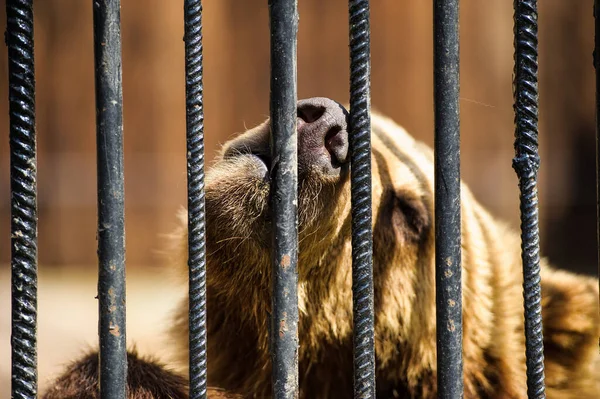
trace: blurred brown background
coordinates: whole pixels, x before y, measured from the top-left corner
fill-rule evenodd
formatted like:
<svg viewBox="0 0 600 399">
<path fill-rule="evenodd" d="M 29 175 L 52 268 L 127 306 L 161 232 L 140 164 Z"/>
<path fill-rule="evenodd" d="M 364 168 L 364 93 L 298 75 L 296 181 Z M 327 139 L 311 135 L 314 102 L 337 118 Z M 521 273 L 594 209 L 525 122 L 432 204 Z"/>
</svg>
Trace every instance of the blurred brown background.
<svg viewBox="0 0 600 399">
<path fill-rule="evenodd" d="M 39 155 L 39 252 L 41 268 L 96 264 L 96 182 L 92 2 L 76 0 L 46 0 L 35 4 L 35 37 Z M 162 246 L 160 235 L 172 229 L 177 208 L 186 202 L 183 28 L 181 1 L 123 1 L 122 20 L 127 237 L 127 259 L 132 268 L 161 262 L 154 251 Z M 594 98 L 592 57 L 593 35 L 592 0 L 546 0 L 540 3 L 540 123 L 542 162 L 540 181 L 543 251 L 566 267 L 589 268 L 595 266 L 594 233 Z M 461 68 L 462 174 L 481 200 L 500 216 L 518 223 L 516 176 L 510 165 L 513 154 L 512 67 L 512 2 L 497 0 L 462 0 L 461 5 Z M 219 143 L 265 118 L 269 111 L 269 45 L 267 1 L 259 0 L 204 1 L 205 93 L 207 157 L 210 161 Z M 433 130 L 432 103 L 432 1 L 410 0 L 376 0 L 372 5 L 372 105 L 393 118 L 419 138 L 432 144 Z M 343 102 L 348 100 L 348 26 L 345 0 L 303 0 L 299 2 L 300 18 L 298 61 L 299 97 L 328 96 Z M 0 221 L 0 263 L 9 262 L 9 178 L 8 140 L 1 141 L 0 164 Z M 6 50 L 1 51 L 0 93 L 7 93 Z M 7 132 L 7 94 L 0 96 L 0 124 Z"/>
<path fill-rule="evenodd" d="M 35 2 L 35 51 L 36 55 L 39 207 L 39 257 L 41 274 L 68 279 L 73 268 L 93 276 L 96 266 L 96 177 L 92 2 L 79 0 L 47 0 Z M 128 271 L 152 271 L 163 262 L 161 236 L 173 230 L 177 208 L 186 204 L 183 15 L 181 1 L 131 0 L 122 2 L 122 24 L 127 252 Z M 546 0 L 539 2 L 540 40 L 540 136 L 542 163 L 540 173 L 540 203 L 542 252 L 559 266 L 596 274 L 595 195 L 594 72 L 592 64 L 593 32 L 592 0 Z M 491 211 L 518 227 L 518 193 L 516 176 L 511 166 L 514 136 L 512 101 L 513 38 L 512 1 L 499 0 L 461 0 L 461 95 L 462 175 L 478 197 Z M 269 27 L 267 0 L 213 0 L 204 2 L 204 68 L 207 159 L 211 160 L 220 143 L 264 119 L 269 113 Z M 395 119 L 418 138 L 433 144 L 432 2 L 423 0 L 374 0 L 371 7 L 372 45 L 372 106 Z M 300 22 L 298 49 L 298 97 L 325 96 L 347 102 L 349 72 L 347 2 L 340 0 L 299 0 Z M 6 50 L 3 45 L 0 56 L 0 124 L 4 137 L 0 142 L 0 259 L 3 292 L 9 290 L 8 264 L 10 259 L 8 119 Z M 94 292 L 90 292 L 90 323 L 94 324 Z M 9 314 L 4 311 L 1 322 L 8 327 Z M 5 27 L 5 12 L 0 12 L 0 26 Z"/>
</svg>

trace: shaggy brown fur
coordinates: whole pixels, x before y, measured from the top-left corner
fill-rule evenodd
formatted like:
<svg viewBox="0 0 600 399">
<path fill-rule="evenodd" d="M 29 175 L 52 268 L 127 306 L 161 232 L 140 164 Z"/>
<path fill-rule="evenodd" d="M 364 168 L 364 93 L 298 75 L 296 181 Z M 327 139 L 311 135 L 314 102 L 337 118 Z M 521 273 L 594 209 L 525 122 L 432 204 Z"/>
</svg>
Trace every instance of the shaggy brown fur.
<svg viewBox="0 0 600 399">
<path fill-rule="evenodd" d="M 377 397 L 435 398 L 436 394 L 436 334 L 433 211 L 433 158 L 431 149 L 411 138 L 401 127 L 375 113 L 372 120 L 374 263 L 376 330 Z M 230 149 L 248 147 L 268 152 L 268 121 L 226 144 L 222 155 L 206 175 L 209 383 L 249 397 L 270 397 L 271 369 L 268 338 L 270 303 L 270 288 L 268 182 L 259 174 L 256 160 Z M 350 210 L 349 182 L 346 164 L 338 177 L 325 177 L 316 169 L 299 170 L 299 213 L 300 239 L 299 266 L 299 355 L 301 398 L 352 398 L 352 324 Z M 465 398 L 526 398 L 526 386 L 524 350 L 522 272 L 519 233 L 494 219 L 462 185 L 462 213 L 464 353 L 464 378 Z M 543 314 L 548 398 L 597 398 L 599 393 L 598 356 L 599 319 L 598 306 L 598 280 L 554 270 L 542 260 Z M 181 366 L 187 365 L 187 300 L 182 303 L 173 335 L 181 345 Z M 187 238 L 185 216 L 178 235 L 180 269 L 187 275 L 186 252 Z"/>
<path fill-rule="evenodd" d="M 129 351 L 127 357 L 128 365 L 127 390 L 129 399 L 188 399 L 188 382 L 184 377 L 179 375 L 152 359 L 139 357 L 135 351 Z M 99 399 L 98 364 L 98 352 L 94 351 L 83 356 L 68 366 L 62 375 L 58 377 L 43 395 L 41 399 Z M 231 395 L 219 389 L 209 388 L 208 393 L 208 398 L 215 399 L 230 399 L 241 398 L 237 395 Z"/>
</svg>

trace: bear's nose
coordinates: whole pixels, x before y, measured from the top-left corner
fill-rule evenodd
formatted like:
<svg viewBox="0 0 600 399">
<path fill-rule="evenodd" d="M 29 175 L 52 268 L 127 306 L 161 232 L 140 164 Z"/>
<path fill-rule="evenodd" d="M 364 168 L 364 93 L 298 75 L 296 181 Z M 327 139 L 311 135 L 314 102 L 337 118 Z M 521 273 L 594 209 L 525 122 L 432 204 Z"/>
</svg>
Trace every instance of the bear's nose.
<svg viewBox="0 0 600 399">
<path fill-rule="evenodd" d="M 348 162 L 348 144 L 347 121 L 348 113 L 343 106 L 328 98 L 317 97 L 308 99 L 300 100 L 297 107 L 298 153 L 298 159 L 299 173 L 305 172 L 312 169 L 328 175 L 338 175 L 342 166 Z"/>
</svg>

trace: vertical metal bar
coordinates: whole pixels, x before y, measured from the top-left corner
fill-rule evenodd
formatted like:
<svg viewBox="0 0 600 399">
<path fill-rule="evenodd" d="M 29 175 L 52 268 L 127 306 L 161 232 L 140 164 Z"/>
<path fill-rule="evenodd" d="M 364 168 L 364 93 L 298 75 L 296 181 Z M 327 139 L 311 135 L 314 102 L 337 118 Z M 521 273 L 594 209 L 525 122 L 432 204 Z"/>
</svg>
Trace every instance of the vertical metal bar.
<svg viewBox="0 0 600 399">
<path fill-rule="evenodd" d="M 593 55 L 593 60 L 596 73 L 596 154 L 597 184 L 597 223 L 598 259 L 598 275 L 600 275 L 600 0 L 594 0 L 595 34 L 595 47 Z"/>
<path fill-rule="evenodd" d="M 120 0 L 93 0 L 93 7 L 97 136 L 98 242 L 99 271 L 98 286 L 99 311 L 100 367 L 100 393 L 102 399 L 125 398 L 127 366 L 126 357 L 126 310 L 124 198 L 123 145 L 120 10 Z"/>
<path fill-rule="evenodd" d="M 8 50 L 9 83 L 10 151 L 11 199 L 11 259 L 12 327 L 11 331 L 12 361 L 12 398 L 33 398 L 37 396 L 37 235 L 37 167 L 35 111 L 34 45 L 33 0 L 8 0 L 6 4 L 7 19 L 6 42 Z"/>
<path fill-rule="evenodd" d="M 375 398 L 375 371 L 373 265 L 372 259 L 373 249 L 371 186 L 371 119 L 370 70 L 370 5 L 368 0 L 349 0 L 349 9 L 350 79 L 349 146 L 351 156 L 351 187 L 353 298 L 354 398 Z"/>
<path fill-rule="evenodd" d="M 460 120 L 459 97 L 460 88 L 459 69 L 459 0 L 434 0 L 434 102 L 435 132 L 434 145 L 435 159 L 434 163 L 435 209 L 436 314 L 437 334 L 437 370 L 438 398 L 458 398 L 463 396 L 462 320 L 461 254 L 460 139 Z"/>
<path fill-rule="evenodd" d="M 527 382 L 529 398 L 545 398 L 543 341 L 541 307 L 540 262 L 539 249 L 538 208 L 537 187 L 537 173 L 540 161 L 538 153 L 538 115 L 537 6 L 537 0 L 515 0 L 514 29 L 515 61 L 514 72 L 515 126 L 515 149 L 516 155 L 513 161 L 513 166 L 519 179 L 522 240 L 522 257 L 524 280 L 524 296 Z"/>
<path fill-rule="evenodd" d="M 203 68 L 202 25 L 202 5 L 200 0 L 184 0 L 184 27 L 186 94 L 187 163 L 188 217 L 188 238 L 189 296 L 189 353 L 190 399 L 207 398 L 207 351 L 206 310 L 206 254 L 205 231 L 204 150 Z"/>
<path fill-rule="evenodd" d="M 298 183 L 297 172 L 297 41 L 298 20 L 297 0 L 269 0 L 271 76 L 271 88 L 270 99 L 272 159 L 276 160 L 272 165 L 271 175 L 272 181 L 270 198 L 273 224 L 272 233 L 272 305 L 270 341 L 271 345 L 273 394 L 274 398 L 298 398 L 298 325 L 297 270 L 298 245 L 297 192 Z"/>
</svg>

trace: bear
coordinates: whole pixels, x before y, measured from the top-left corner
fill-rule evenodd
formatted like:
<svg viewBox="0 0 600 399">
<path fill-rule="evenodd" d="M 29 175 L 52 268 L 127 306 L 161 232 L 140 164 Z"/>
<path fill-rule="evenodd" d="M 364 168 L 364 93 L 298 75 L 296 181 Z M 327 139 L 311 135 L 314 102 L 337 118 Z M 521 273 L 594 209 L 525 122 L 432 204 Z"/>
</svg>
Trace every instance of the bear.
<svg viewBox="0 0 600 399">
<path fill-rule="evenodd" d="M 128 374 L 127 379 L 127 399 L 189 399 L 189 386 L 187 378 L 169 369 L 164 364 L 149 356 L 141 357 L 135 348 L 127 351 Z M 40 399 L 96 399 L 100 398 L 98 372 L 98 364 L 99 354 L 96 349 L 83 354 L 66 367 L 62 374 L 58 376 L 44 392 Z M 211 399 L 242 399 L 239 395 L 230 394 L 218 388 L 209 387 L 207 391 L 207 397 Z"/>
<path fill-rule="evenodd" d="M 376 393 L 378 398 L 433 398 L 437 396 L 434 234 L 434 158 L 432 149 L 410 136 L 401 126 L 373 110 L 371 120 L 373 256 L 376 369 Z M 208 383 L 246 397 L 271 397 L 271 360 L 269 348 L 269 320 L 271 301 L 270 171 L 276 160 L 271 159 L 270 142 L 270 119 L 225 143 L 205 179 L 207 286 Z M 347 108 L 328 98 L 316 97 L 297 102 L 298 157 L 298 221 L 299 385 L 301 398 L 351 398 L 353 389 L 351 227 Z M 474 197 L 465 182 L 461 182 L 462 270 L 464 398 L 527 398 L 525 353 L 522 262 L 519 232 L 491 215 Z M 598 398 L 600 390 L 598 279 L 559 270 L 541 259 L 541 272 L 546 388 L 548 398 Z M 185 371 L 188 363 L 188 298 L 184 298 L 175 310 L 172 338 L 179 344 L 176 363 Z M 181 211 L 181 223 L 174 235 L 174 268 L 187 277 L 187 212 Z"/>
</svg>

